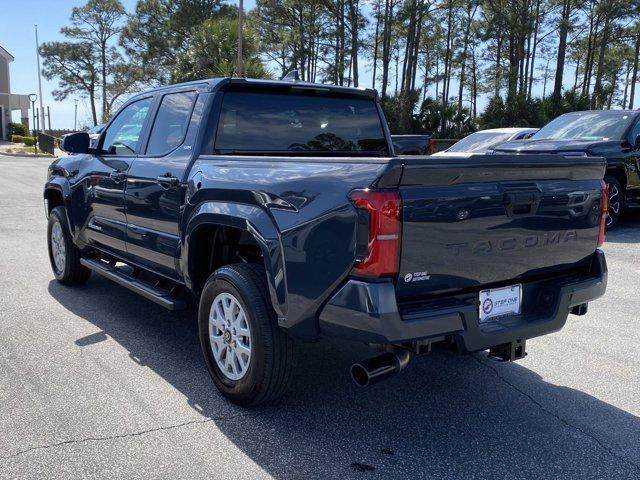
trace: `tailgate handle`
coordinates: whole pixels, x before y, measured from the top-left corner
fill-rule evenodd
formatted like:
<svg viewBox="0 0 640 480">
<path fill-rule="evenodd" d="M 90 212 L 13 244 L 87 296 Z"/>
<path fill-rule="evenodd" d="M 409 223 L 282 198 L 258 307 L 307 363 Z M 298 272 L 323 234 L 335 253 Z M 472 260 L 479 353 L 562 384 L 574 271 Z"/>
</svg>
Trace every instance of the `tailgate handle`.
<svg viewBox="0 0 640 480">
<path fill-rule="evenodd" d="M 506 192 L 503 197 L 503 204 L 505 205 L 508 216 L 522 216 L 533 215 L 536 213 L 539 202 L 539 195 L 535 192 L 528 191 L 526 192 Z"/>
<path fill-rule="evenodd" d="M 505 204 L 528 205 L 534 204 L 536 200 L 536 196 L 534 192 L 508 192 L 504 194 Z"/>
</svg>

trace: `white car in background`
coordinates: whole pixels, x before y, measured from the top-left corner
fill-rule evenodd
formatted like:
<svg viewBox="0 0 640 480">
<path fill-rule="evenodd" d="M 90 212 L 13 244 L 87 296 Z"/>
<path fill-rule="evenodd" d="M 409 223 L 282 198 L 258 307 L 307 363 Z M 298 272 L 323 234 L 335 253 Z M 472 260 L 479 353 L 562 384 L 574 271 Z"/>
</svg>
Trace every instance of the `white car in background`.
<svg viewBox="0 0 640 480">
<path fill-rule="evenodd" d="M 482 130 L 469 135 L 457 142 L 446 150 L 433 154 L 432 156 L 468 157 L 475 154 L 484 154 L 496 146 L 507 141 L 527 139 L 540 129 L 534 128 L 521 128 L 515 127 L 513 128 L 502 128 Z"/>
</svg>

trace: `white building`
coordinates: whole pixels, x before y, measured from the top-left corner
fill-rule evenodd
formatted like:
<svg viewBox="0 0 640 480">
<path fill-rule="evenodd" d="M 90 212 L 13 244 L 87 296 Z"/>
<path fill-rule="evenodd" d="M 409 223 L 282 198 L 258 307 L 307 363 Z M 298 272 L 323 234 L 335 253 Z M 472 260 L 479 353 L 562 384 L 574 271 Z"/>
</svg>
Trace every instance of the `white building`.
<svg viewBox="0 0 640 480">
<path fill-rule="evenodd" d="M 10 69 L 9 65 L 15 58 L 6 50 L 0 45 L 0 139 L 6 139 L 8 134 L 8 126 L 11 121 L 12 115 L 12 111 L 21 110 L 21 123 L 28 128 L 29 116 L 29 97 L 25 95 L 11 94 L 10 83 Z"/>
</svg>

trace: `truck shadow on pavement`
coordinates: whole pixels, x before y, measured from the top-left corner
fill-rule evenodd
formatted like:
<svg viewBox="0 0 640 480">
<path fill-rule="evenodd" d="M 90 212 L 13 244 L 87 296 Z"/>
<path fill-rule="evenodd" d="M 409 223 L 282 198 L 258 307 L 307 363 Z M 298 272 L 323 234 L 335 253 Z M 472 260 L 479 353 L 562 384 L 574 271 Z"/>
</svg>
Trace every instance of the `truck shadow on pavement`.
<svg viewBox="0 0 640 480">
<path fill-rule="evenodd" d="M 98 342 L 115 341 L 129 352 L 132 369 L 141 366 L 151 369 L 187 398 L 190 406 L 209 419 L 232 443 L 268 474 L 276 478 L 430 478 L 640 478 L 640 419 L 578 390 L 547 383 L 534 372 L 518 364 L 500 363 L 487 359 L 485 354 L 463 355 L 443 351 L 413 360 L 405 371 L 391 380 L 362 390 L 351 383 L 348 373 L 350 364 L 371 354 L 367 347 L 336 340 L 304 345 L 299 350 L 297 371 L 291 392 L 277 405 L 244 410 L 229 404 L 215 389 L 205 369 L 197 336 L 195 307 L 180 313 L 169 312 L 94 274 L 84 289 L 71 289 L 52 281 L 47 289 L 54 299 L 74 314 L 97 327 L 100 331 L 74 341 L 78 348 L 89 349 Z M 212 463 L 230 455 L 218 456 L 211 451 Z"/>
</svg>

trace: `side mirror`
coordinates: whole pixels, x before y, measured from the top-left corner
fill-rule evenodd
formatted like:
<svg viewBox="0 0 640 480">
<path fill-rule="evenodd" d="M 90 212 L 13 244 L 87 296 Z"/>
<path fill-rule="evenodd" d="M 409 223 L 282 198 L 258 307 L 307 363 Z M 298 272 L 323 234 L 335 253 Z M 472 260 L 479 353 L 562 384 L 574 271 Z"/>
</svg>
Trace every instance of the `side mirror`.
<svg viewBox="0 0 640 480">
<path fill-rule="evenodd" d="M 636 136 L 634 140 L 634 149 L 636 150 L 640 150 L 640 134 Z"/>
<path fill-rule="evenodd" d="M 64 151 L 70 153 L 85 153 L 89 152 L 90 138 L 87 132 L 77 132 L 75 133 L 69 134 L 63 137 L 60 148 Z"/>
</svg>

